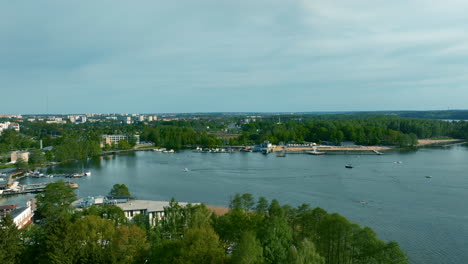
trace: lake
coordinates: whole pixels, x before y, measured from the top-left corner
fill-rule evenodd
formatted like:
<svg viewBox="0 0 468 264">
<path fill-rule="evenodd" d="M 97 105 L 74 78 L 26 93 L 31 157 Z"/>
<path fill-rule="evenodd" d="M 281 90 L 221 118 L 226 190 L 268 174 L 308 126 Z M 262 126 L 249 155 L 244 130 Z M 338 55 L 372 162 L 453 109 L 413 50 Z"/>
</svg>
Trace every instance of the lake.
<svg viewBox="0 0 468 264">
<path fill-rule="evenodd" d="M 348 154 L 315 156 L 302 154 L 289 154 L 284 158 L 256 153 L 195 153 L 187 150 L 174 154 L 150 152 L 138 152 L 97 158 L 63 164 L 47 170 L 51 173 L 91 171 L 93 176 L 74 180 L 80 185 L 77 193 L 80 197 L 106 195 L 114 183 L 124 183 L 138 199 L 168 200 L 174 197 L 179 201 L 200 202 L 212 205 L 227 206 L 231 195 L 238 193 L 249 193 L 271 199 L 276 198 L 283 204 L 297 205 L 307 203 L 314 207 L 321 207 L 330 212 L 336 212 L 361 225 L 367 225 L 374 229 L 383 240 L 396 240 L 409 256 L 412 263 L 422 264 L 433 263 L 468 263 L 468 206 L 468 148 L 465 144 L 446 147 L 421 148 L 415 151 L 391 151 L 383 155 L 364 155 Z M 24 195 L 3 199 L 0 203 L 23 203 L 29 196 Z M 54 181 L 58 179 L 30 179 L 22 181 L 28 183 Z M 347 170 L 344 166 L 350 162 L 355 167 Z"/>
</svg>

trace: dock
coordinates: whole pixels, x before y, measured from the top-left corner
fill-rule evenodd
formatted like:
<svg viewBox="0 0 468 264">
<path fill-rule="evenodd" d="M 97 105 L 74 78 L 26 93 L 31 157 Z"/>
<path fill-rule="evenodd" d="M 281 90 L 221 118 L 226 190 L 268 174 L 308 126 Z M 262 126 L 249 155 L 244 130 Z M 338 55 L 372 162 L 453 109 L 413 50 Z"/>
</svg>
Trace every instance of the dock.
<svg viewBox="0 0 468 264">
<path fill-rule="evenodd" d="M 48 183 L 38 183 L 36 184 L 18 185 L 14 187 L 16 188 L 3 190 L 3 192 L 0 192 L 0 196 L 16 195 L 20 194 L 37 193 L 44 191 Z M 78 184 L 73 182 L 68 181 L 64 183 L 74 189 L 78 188 Z"/>
<path fill-rule="evenodd" d="M 53 178 L 57 177 L 72 178 L 79 178 L 89 176 L 92 174 L 90 172 L 86 172 L 84 173 L 71 173 L 53 174 L 27 174 L 24 176 L 35 178 Z"/>
</svg>

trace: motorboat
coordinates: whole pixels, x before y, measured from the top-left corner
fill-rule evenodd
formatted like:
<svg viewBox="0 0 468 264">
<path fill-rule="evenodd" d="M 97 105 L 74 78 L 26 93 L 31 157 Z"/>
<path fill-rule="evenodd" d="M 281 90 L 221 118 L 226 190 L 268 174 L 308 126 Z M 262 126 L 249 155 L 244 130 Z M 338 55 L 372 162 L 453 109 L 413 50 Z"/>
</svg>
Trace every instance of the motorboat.
<svg viewBox="0 0 468 264">
<path fill-rule="evenodd" d="M 354 167 L 350 164 L 346 164 L 345 167 L 345 168 L 349 168 L 350 169 Z"/>
</svg>

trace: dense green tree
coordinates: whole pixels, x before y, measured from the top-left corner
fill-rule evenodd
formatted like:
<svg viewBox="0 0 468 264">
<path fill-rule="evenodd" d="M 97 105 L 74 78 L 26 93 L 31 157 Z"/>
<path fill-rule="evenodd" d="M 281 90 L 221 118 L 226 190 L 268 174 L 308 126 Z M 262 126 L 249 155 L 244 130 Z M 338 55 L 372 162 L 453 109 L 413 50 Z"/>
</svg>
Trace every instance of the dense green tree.
<svg viewBox="0 0 468 264">
<path fill-rule="evenodd" d="M 202 264 L 223 263 L 225 258 L 225 251 L 220 241 L 218 236 L 211 227 L 203 227 L 201 228 L 197 228 L 189 229 L 186 233 L 181 243 L 180 255 L 176 263 L 192 264 Z"/>
<path fill-rule="evenodd" d="M 30 152 L 29 160 L 28 162 L 30 167 L 34 169 L 35 168 L 39 168 L 44 166 L 46 162 L 46 159 L 44 154 L 41 150 L 35 149 Z"/>
<path fill-rule="evenodd" d="M 8 214 L 5 218 L 0 218 L 0 263 L 5 264 L 10 264 L 19 263 L 18 258 L 22 251 L 21 234 L 17 228 L 11 217 Z"/>
<path fill-rule="evenodd" d="M 242 234 L 239 243 L 235 246 L 232 252 L 232 264 L 259 264 L 263 263 L 263 250 L 262 246 L 257 238 L 253 232 L 248 231 L 243 233 Z"/>
<path fill-rule="evenodd" d="M 28 169 L 29 167 L 28 162 L 26 162 L 23 158 L 19 157 L 18 157 L 15 164 L 15 167 L 19 169 Z"/>
<path fill-rule="evenodd" d="M 128 226 L 119 226 L 116 231 L 113 239 L 110 244 L 110 246 L 112 249 L 112 253 L 113 263 L 121 264 L 140 263 L 144 263 L 150 246 L 147 241 L 145 232 L 141 229 L 135 225 Z"/>
<path fill-rule="evenodd" d="M 290 249 L 289 256 L 289 263 L 292 264 L 325 264 L 325 259 L 318 254 L 313 243 L 307 239 L 303 239 L 299 244 L 298 247 L 292 245 Z"/>
<path fill-rule="evenodd" d="M 128 141 L 129 140 L 120 140 L 118 146 L 119 149 L 126 150 L 131 149 L 132 147 Z"/>
<path fill-rule="evenodd" d="M 72 225 L 71 232 L 76 245 L 76 255 L 75 260 L 79 263 L 111 263 L 115 253 L 111 249 L 110 245 L 114 240 L 116 230 L 113 222 L 98 216 L 90 215 L 82 218 Z"/>
<path fill-rule="evenodd" d="M 83 209 L 82 213 L 84 214 L 82 215 L 92 215 L 102 217 L 100 218 L 108 219 L 114 222 L 115 225 L 120 225 L 125 224 L 127 223 L 127 219 L 123 210 L 119 207 L 115 205 L 101 204 L 103 205 L 92 205 L 91 207 Z"/>
<path fill-rule="evenodd" d="M 72 202 L 76 200 L 77 198 L 71 187 L 63 181 L 61 180 L 56 182 L 47 184 L 47 185 L 44 191 L 36 196 L 37 200 L 37 212 L 42 216 L 50 220 L 56 219 L 60 216 L 70 216 L 73 211 Z"/>
<path fill-rule="evenodd" d="M 266 214 L 269 206 L 268 201 L 265 197 L 261 196 L 263 197 L 259 197 L 257 204 L 255 209 L 257 213 L 264 214 Z"/>
<path fill-rule="evenodd" d="M 274 215 L 266 218 L 260 231 L 259 236 L 261 242 L 263 246 L 264 251 L 263 251 L 265 263 L 288 263 L 288 255 L 289 249 L 292 243 L 292 231 L 285 218 L 278 215 Z"/>
<path fill-rule="evenodd" d="M 109 193 L 109 196 L 120 197 L 131 197 L 131 193 L 129 191 L 128 187 L 124 184 L 114 184 L 114 185 Z"/>
</svg>

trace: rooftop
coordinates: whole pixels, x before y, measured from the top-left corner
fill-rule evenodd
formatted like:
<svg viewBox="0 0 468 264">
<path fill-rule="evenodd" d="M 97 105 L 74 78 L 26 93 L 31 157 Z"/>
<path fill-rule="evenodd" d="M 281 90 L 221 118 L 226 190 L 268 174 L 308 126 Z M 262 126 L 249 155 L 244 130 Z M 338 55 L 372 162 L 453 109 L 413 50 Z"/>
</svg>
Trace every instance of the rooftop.
<svg viewBox="0 0 468 264">
<path fill-rule="evenodd" d="M 129 201 L 124 203 L 120 203 L 116 205 L 122 209 L 122 210 L 127 211 L 148 210 L 146 211 L 150 212 L 164 211 L 164 208 L 169 206 L 170 202 L 168 201 L 161 201 L 141 200 L 131 200 Z M 189 204 L 190 203 L 181 202 L 177 202 L 181 206 L 185 206 Z"/>
</svg>

